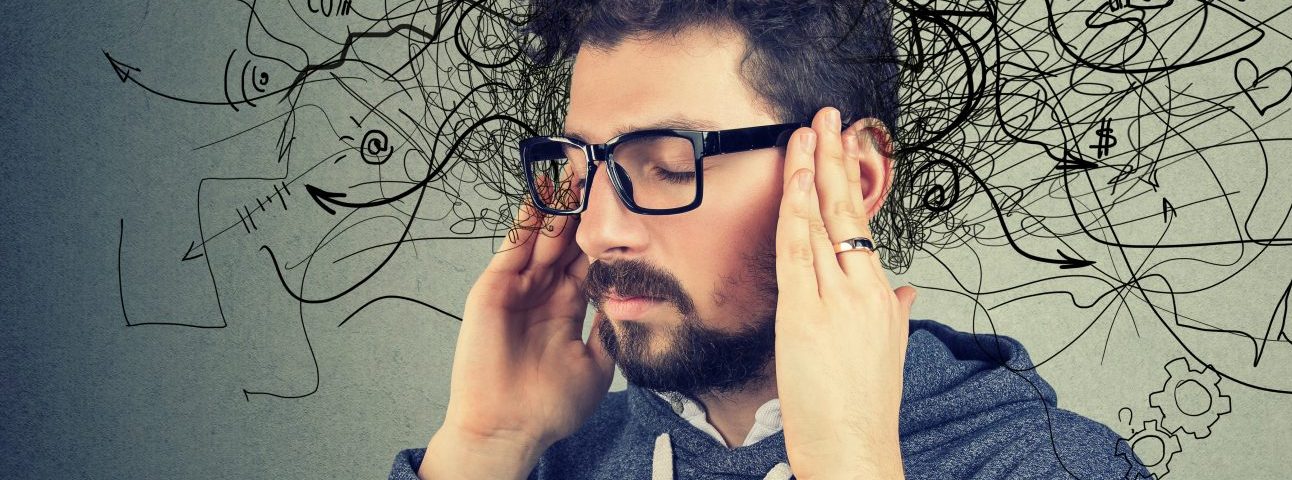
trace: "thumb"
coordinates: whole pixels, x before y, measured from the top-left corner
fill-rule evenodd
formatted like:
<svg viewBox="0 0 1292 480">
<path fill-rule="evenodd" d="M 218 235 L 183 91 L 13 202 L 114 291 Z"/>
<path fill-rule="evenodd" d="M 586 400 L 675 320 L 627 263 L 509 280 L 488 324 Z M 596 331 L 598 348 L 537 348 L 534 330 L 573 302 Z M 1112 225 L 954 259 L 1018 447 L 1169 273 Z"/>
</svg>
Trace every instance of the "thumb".
<svg viewBox="0 0 1292 480">
<path fill-rule="evenodd" d="M 908 285 L 900 287 L 894 290 L 894 292 L 900 303 L 903 307 L 903 315 L 908 318 L 909 318 L 911 310 L 917 296 L 917 290 L 913 287 Z"/>
</svg>

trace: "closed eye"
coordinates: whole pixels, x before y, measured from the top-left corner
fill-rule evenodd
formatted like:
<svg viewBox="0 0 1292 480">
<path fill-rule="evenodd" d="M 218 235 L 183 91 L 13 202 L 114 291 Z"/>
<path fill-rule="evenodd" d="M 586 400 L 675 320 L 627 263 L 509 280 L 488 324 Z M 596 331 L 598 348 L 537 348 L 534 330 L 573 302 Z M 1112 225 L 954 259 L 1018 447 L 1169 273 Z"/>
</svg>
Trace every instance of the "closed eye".
<svg viewBox="0 0 1292 480">
<path fill-rule="evenodd" d="M 653 170 L 658 179 L 666 182 L 678 184 L 690 183 L 694 180 L 696 176 L 695 172 L 675 172 L 656 167 Z"/>
</svg>

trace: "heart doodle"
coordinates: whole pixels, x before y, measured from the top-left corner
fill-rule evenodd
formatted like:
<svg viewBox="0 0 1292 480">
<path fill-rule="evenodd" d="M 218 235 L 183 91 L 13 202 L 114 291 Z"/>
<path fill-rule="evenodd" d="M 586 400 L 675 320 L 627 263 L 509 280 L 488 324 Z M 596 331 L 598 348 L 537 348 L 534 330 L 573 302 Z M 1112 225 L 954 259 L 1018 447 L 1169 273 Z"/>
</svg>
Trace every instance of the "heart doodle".
<svg viewBox="0 0 1292 480">
<path fill-rule="evenodd" d="M 1234 78 L 1246 97 L 1262 116 L 1270 109 L 1282 103 L 1292 94 L 1292 71 L 1285 67 L 1278 67 L 1262 73 L 1251 59 L 1241 58 L 1235 63 L 1234 72 Z"/>
</svg>

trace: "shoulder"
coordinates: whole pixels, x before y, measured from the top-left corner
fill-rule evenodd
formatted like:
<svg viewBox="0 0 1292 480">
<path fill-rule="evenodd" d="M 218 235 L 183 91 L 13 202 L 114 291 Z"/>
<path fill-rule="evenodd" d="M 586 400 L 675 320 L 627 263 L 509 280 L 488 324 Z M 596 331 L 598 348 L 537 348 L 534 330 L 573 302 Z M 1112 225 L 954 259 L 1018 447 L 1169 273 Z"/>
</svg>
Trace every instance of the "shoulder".
<svg viewBox="0 0 1292 480">
<path fill-rule="evenodd" d="M 978 478 L 1137 478 L 1137 474 L 1148 475 L 1125 441 L 1107 426 L 1068 410 L 1059 408 L 1055 391 L 1038 373 L 1021 341 L 1004 335 L 959 331 L 933 320 L 912 320 L 903 397 L 904 456 L 909 453 L 915 470 L 926 469 L 951 476 L 972 475 Z"/>
<path fill-rule="evenodd" d="M 1014 402 L 1041 400 L 1053 405 L 1057 402 L 1053 389 L 1037 372 L 1026 349 L 1021 342 L 1009 336 L 990 333 L 959 331 L 947 325 L 929 319 L 911 319 L 906 360 L 904 367 L 904 402 L 917 402 L 928 398 L 953 399 L 972 403 L 979 407 L 996 406 Z"/>
<path fill-rule="evenodd" d="M 911 319 L 909 323 L 910 329 L 910 339 L 929 345 L 937 345 L 942 353 L 954 360 L 967 361 L 985 361 L 989 363 L 999 363 L 1008 361 L 1012 365 L 1024 368 L 1031 366 L 1030 358 L 1021 342 L 1006 335 L 984 332 L 969 332 L 957 330 L 952 327 L 930 319 Z"/>
</svg>

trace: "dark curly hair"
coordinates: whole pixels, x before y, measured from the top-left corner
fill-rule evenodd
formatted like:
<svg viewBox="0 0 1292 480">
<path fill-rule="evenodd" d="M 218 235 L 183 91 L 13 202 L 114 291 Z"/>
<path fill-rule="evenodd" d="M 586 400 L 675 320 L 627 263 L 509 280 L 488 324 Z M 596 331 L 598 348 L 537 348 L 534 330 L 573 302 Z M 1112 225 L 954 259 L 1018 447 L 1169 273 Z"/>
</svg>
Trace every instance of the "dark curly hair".
<svg viewBox="0 0 1292 480">
<path fill-rule="evenodd" d="M 891 15 L 885 0 L 822 1 L 718 0 L 583 0 L 532 0 L 527 20 L 520 25 L 521 38 L 531 39 L 526 52 L 534 63 L 543 65 L 570 60 L 583 44 L 600 48 L 613 47 L 625 39 L 659 37 L 704 24 L 733 27 L 744 35 L 749 44 L 741 63 L 741 76 L 749 87 L 768 101 L 774 116 L 783 122 L 809 120 L 821 107 L 835 106 L 846 121 L 875 116 L 892 129 L 898 117 L 898 81 L 897 54 L 891 30 Z"/>
<path fill-rule="evenodd" d="M 904 162 L 903 130 L 899 124 L 899 54 L 894 36 L 892 13 L 886 0 L 813 1 L 809 0 L 530 0 L 525 18 L 515 30 L 524 58 L 532 64 L 531 77 L 525 81 L 541 85 L 569 72 L 569 68 L 581 45 L 608 49 L 627 39 L 656 39 L 699 26 L 715 26 L 740 32 L 748 43 L 740 64 L 740 77 L 763 100 L 770 113 L 781 122 L 809 121 L 824 106 L 838 107 L 845 122 L 871 117 L 880 119 L 891 132 L 894 166 L 894 184 L 884 205 L 870 223 L 883 263 L 899 273 L 908 267 L 919 229 L 911 227 L 908 177 L 911 167 Z M 561 121 L 552 101 L 568 101 L 568 82 L 561 87 L 531 88 L 529 106 L 542 112 L 530 112 L 538 128 L 560 128 Z"/>
</svg>

